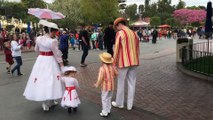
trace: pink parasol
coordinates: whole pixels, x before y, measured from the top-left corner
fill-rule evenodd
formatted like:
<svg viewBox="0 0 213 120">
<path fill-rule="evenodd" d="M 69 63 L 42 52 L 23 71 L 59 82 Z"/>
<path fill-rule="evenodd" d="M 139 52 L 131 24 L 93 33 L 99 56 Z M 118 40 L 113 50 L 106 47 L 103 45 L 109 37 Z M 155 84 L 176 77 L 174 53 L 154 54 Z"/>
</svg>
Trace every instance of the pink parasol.
<svg viewBox="0 0 213 120">
<path fill-rule="evenodd" d="M 28 10 L 28 14 L 34 15 L 36 17 L 40 19 L 62 19 L 66 17 L 61 13 L 59 12 L 55 12 L 51 10 L 47 9 L 33 8 L 29 8 Z"/>
</svg>

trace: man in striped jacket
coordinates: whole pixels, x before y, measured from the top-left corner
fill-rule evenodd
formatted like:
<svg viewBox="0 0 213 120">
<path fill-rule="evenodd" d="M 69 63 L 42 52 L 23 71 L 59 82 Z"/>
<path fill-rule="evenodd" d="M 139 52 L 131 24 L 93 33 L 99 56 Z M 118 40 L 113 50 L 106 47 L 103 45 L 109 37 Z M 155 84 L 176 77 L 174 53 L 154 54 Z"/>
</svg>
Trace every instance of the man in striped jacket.
<svg viewBox="0 0 213 120">
<path fill-rule="evenodd" d="M 125 82 L 127 79 L 128 87 L 127 107 L 127 110 L 131 110 L 133 106 L 134 97 L 135 93 L 136 75 L 137 70 L 137 66 L 139 66 L 139 40 L 136 34 L 130 29 L 126 26 L 126 21 L 125 19 L 120 17 L 121 18 L 117 18 L 114 22 L 114 27 L 117 31 L 115 42 L 114 51 L 114 57 L 113 55 L 114 60 L 114 64 L 116 64 L 118 68 L 118 78 L 117 89 L 116 100 L 112 102 L 112 106 L 120 108 L 123 108 L 124 106 L 124 94 L 125 86 L 124 88 Z"/>
</svg>

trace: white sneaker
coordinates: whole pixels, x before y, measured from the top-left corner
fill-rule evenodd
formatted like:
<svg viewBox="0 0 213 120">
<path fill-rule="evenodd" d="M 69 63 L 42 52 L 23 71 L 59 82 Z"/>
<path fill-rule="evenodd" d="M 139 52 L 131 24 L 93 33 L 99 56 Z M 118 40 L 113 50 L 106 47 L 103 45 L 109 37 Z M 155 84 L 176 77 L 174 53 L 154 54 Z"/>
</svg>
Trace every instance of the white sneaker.
<svg viewBox="0 0 213 120">
<path fill-rule="evenodd" d="M 58 103 L 58 102 L 54 100 L 53 103 L 54 106 L 59 104 Z"/>
<path fill-rule="evenodd" d="M 49 107 L 44 103 L 42 105 L 43 111 L 49 111 Z"/>
<path fill-rule="evenodd" d="M 50 100 L 49 103 L 49 107 L 52 107 L 58 105 L 58 102 L 54 100 Z"/>
<path fill-rule="evenodd" d="M 116 107 L 121 109 L 125 107 L 122 105 L 121 106 L 117 105 L 115 101 L 112 101 L 112 106 L 115 107 Z"/>
<path fill-rule="evenodd" d="M 127 107 L 127 110 L 132 110 L 132 107 Z"/>
<path fill-rule="evenodd" d="M 100 116 L 105 117 L 109 116 L 108 115 L 108 113 L 104 113 L 102 112 L 101 111 Z"/>
</svg>

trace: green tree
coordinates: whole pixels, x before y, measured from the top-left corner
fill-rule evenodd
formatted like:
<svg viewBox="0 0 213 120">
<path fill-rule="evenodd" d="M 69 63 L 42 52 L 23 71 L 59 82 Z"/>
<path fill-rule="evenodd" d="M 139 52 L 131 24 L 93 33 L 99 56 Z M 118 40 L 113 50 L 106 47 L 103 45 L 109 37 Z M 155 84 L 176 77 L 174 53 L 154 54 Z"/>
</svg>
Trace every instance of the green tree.
<svg viewBox="0 0 213 120">
<path fill-rule="evenodd" d="M 149 8 L 149 4 L 150 0 L 145 0 L 145 10 L 146 12 Z"/>
<path fill-rule="evenodd" d="M 205 6 L 188 6 L 187 9 L 200 10 L 201 9 L 205 10 L 206 9 Z"/>
<path fill-rule="evenodd" d="M 176 7 L 176 9 L 181 9 L 185 8 L 186 4 L 184 1 L 180 0 Z"/>
<path fill-rule="evenodd" d="M 140 4 L 142 5 L 139 5 L 139 13 L 142 14 L 143 13 L 145 9 L 144 5 Z"/>
<path fill-rule="evenodd" d="M 136 16 L 137 12 L 137 4 L 133 4 L 128 6 L 127 7 L 125 11 L 125 14 L 128 15 L 126 16 L 130 18 L 130 20 L 134 20 L 133 21 L 137 19 L 137 14 Z"/>
<path fill-rule="evenodd" d="M 151 22 L 149 23 L 153 26 L 157 26 L 161 24 L 161 20 L 160 17 L 156 16 L 152 17 L 151 18 Z"/>
<path fill-rule="evenodd" d="M 171 26 L 178 26 L 178 22 L 173 18 L 169 18 L 167 19 L 166 19 L 165 23 Z"/>
<path fill-rule="evenodd" d="M 63 2 L 60 1 L 62 0 L 57 0 L 49 7 L 55 11 L 61 12 L 62 14 L 66 16 L 64 19 L 54 21 L 56 22 L 60 25 L 59 26 L 66 28 L 75 28 L 78 24 L 82 22 L 82 18 L 80 10 L 80 1 L 78 0 L 63 0 Z"/>
<path fill-rule="evenodd" d="M 22 4 L 25 10 L 24 9 L 25 13 L 26 14 L 29 8 L 45 8 L 46 6 L 45 2 L 42 0 L 21 0 L 21 4 Z M 28 21 L 37 22 L 40 20 L 34 16 L 27 14 L 27 15 L 22 17 L 21 19 L 25 22 L 30 22 Z"/>
<path fill-rule="evenodd" d="M 174 6 L 171 6 L 171 0 L 159 0 L 157 4 L 158 4 L 158 10 L 157 8 L 158 13 L 157 14 L 161 19 L 161 24 L 164 24 L 166 19 L 171 18 L 171 15 L 175 9 Z"/>
<path fill-rule="evenodd" d="M 21 0 L 22 3 L 28 8 L 45 8 L 46 6 L 45 2 L 42 0 Z"/>
<path fill-rule="evenodd" d="M 25 4 L 14 2 L 3 2 L 1 5 L 1 6 L 5 11 L 5 15 L 10 18 L 13 17 L 20 19 L 25 19 L 27 16 L 27 10 L 26 6 L 23 5 Z"/>
<path fill-rule="evenodd" d="M 109 22 L 114 20 L 118 15 L 118 0 L 80 0 L 81 8 L 81 12 L 84 17 L 84 23 L 89 24 L 93 23 L 97 23 L 108 24 Z"/>
</svg>

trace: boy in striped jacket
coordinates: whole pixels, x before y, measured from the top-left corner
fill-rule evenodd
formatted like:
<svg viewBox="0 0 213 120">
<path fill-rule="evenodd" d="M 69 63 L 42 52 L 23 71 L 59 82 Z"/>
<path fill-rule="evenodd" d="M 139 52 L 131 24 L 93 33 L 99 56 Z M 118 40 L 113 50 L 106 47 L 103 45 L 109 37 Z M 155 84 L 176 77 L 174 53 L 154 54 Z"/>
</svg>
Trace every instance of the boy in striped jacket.
<svg viewBox="0 0 213 120">
<path fill-rule="evenodd" d="M 118 73 L 114 65 L 112 64 L 114 60 L 113 59 L 110 53 L 105 52 L 101 54 L 100 53 L 99 57 L 103 64 L 102 65 L 99 70 L 98 79 L 96 83 L 94 85 L 96 88 L 101 85 L 102 91 L 101 100 L 102 98 L 102 110 L 99 116 L 106 117 L 110 114 L 111 106 L 111 100 L 113 95 L 114 85 L 114 79 L 118 74 Z"/>
</svg>

